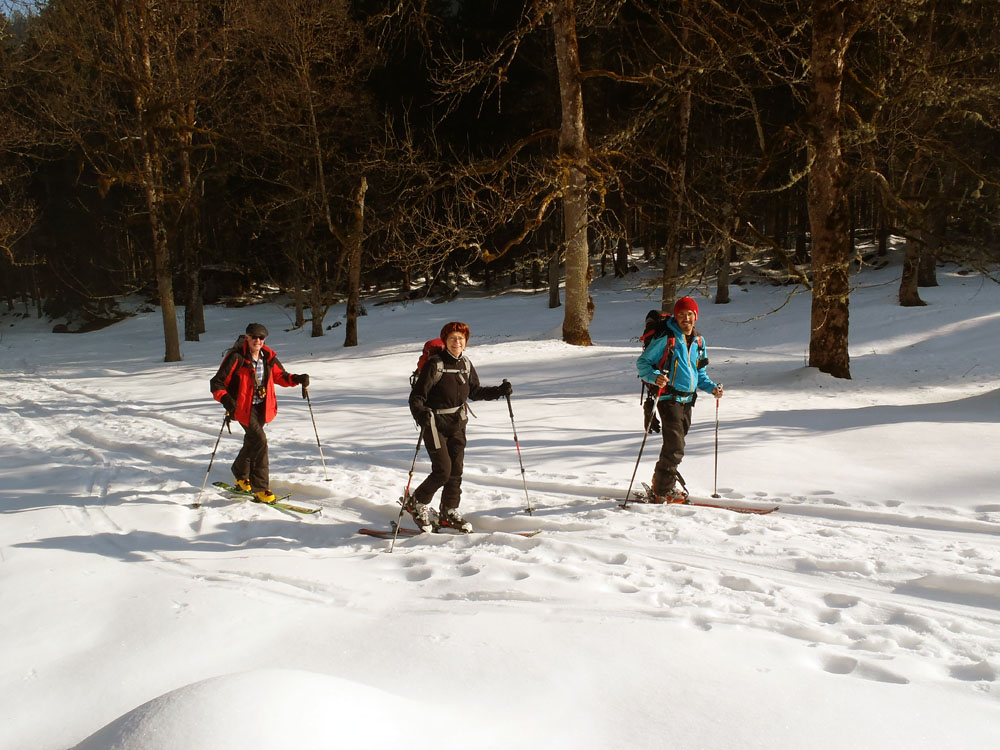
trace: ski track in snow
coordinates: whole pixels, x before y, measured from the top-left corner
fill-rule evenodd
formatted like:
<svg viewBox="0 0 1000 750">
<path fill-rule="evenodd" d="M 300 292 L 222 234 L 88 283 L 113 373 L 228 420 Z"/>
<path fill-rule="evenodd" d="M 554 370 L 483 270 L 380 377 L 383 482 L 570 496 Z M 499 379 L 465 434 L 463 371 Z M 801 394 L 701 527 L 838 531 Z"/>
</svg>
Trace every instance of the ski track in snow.
<svg viewBox="0 0 1000 750">
<path fill-rule="evenodd" d="M 588 616 L 588 611 L 573 611 L 580 585 L 613 602 L 620 618 L 669 618 L 703 629 L 726 627 L 758 628 L 803 642 L 820 668 L 832 673 L 897 684 L 909 683 L 917 659 L 934 661 L 950 678 L 979 685 L 996 682 L 995 640 L 1000 624 L 996 526 L 990 510 L 979 518 L 896 516 L 890 510 L 852 507 L 830 491 L 787 498 L 722 489 L 723 501 L 781 505 L 779 512 L 761 518 L 705 508 L 632 505 L 630 510 L 619 510 L 612 488 L 570 484 L 552 478 L 528 481 L 535 513 L 525 515 L 521 480 L 472 474 L 466 476 L 466 495 L 471 518 L 481 531 L 541 528 L 544 534 L 528 539 L 504 534 L 432 535 L 397 540 L 395 554 L 386 554 L 387 543 L 354 535 L 360 525 L 388 525 L 398 510 L 383 499 L 397 496 L 401 472 L 388 472 L 352 453 L 329 451 L 328 462 L 335 466 L 336 484 L 325 484 L 312 473 L 281 485 L 299 500 L 324 506 L 322 517 L 306 518 L 226 498 L 207 488 L 200 511 L 179 506 L 197 491 L 178 477 L 205 463 L 189 446 L 203 443 L 207 431 L 192 428 L 185 420 L 134 406 L 122 407 L 114 397 L 45 381 L 21 394 L 32 408 L 4 409 L 6 431 L 82 472 L 80 504 L 59 507 L 93 553 L 138 562 L 172 576 L 195 577 L 213 585 L 332 606 L 351 605 L 319 576 L 283 577 L 267 570 L 267 554 L 315 555 L 357 568 L 357 575 L 412 584 L 448 579 L 447 595 L 428 593 L 428 605 L 455 606 L 541 607 L 564 616 Z M 130 509 L 135 503 L 163 503 L 165 514 L 181 514 L 172 539 L 131 526 Z M 309 459 L 307 444 L 284 445 L 282 464 Z M 826 551 L 823 557 L 801 555 L 798 538 Z M 897 545 L 913 553 L 900 559 L 881 553 Z M 353 493 L 357 486 L 372 488 L 367 499 Z M 47 407 L 45 389 L 61 394 Z M 62 409 L 69 395 L 76 407 Z"/>
</svg>

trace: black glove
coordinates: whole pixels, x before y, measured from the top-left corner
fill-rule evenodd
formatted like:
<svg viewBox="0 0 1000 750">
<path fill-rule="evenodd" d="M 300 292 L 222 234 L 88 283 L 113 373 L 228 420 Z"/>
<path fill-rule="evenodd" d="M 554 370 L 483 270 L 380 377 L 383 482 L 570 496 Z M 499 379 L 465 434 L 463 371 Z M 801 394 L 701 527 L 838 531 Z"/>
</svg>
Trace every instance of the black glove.
<svg viewBox="0 0 1000 750">
<path fill-rule="evenodd" d="M 424 409 L 423 411 L 418 412 L 415 418 L 418 424 L 423 428 L 429 427 L 434 416 L 432 410 L 428 409 Z"/>
<path fill-rule="evenodd" d="M 227 393 L 221 397 L 220 401 L 229 416 L 234 415 L 237 404 L 236 399 L 231 394 Z"/>
<path fill-rule="evenodd" d="M 308 388 L 310 383 L 310 379 L 308 374 L 296 374 L 291 377 L 292 382 L 297 385 L 301 385 Z"/>
<path fill-rule="evenodd" d="M 512 385 L 505 378 L 499 388 L 500 397 L 506 397 L 512 395 Z"/>
</svg>

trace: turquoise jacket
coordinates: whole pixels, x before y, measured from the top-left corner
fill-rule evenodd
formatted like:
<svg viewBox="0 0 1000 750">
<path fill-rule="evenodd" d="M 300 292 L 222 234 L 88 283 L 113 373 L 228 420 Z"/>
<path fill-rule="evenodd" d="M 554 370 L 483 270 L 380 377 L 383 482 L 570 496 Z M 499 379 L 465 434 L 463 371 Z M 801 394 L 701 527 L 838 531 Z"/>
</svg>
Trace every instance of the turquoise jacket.
<svg viewBox="0 0 1000 750">
<path fill-rule="evenodd" d="M 650 390 L 655 393 L 657 389 L 655 382 L 659 374 L 667 374 L 670 378 L 669 387 L 665 389 L 661 399 L 672 399 L 680 403 L 692 403 L 697 389 L 710 393 L 718 386 L 706 374 L 707 358 L 703 338 L 696 333 L 689 349 L 685 336 L 677 325 L 673 316 L 665 322 L 670 333 L 653 339 L 637 360 L 637 369 L 640 378 L 647 383 Z M 671 338 L 674 338 L 674 347 L 670 361 L 664 362 L 661 370 L 660 363 Z M 705 363 L 698 368 L 698 361 L 705 357 Z"/>
</svg>

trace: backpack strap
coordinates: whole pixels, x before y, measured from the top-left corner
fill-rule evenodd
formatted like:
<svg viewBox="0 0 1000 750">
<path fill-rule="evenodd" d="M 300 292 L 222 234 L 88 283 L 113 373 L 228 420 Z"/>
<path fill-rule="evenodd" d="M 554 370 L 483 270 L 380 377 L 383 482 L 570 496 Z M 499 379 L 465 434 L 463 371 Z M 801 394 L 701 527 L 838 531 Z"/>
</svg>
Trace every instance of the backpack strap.
<svg viewBox="0 0 1000 750">
<path fill-rule="evenodd" d="M 437 384 L 445 373 L 463 375 L 467 383 L 470 374 L 469 361 L 464 357 L 459 361 L 460 367 L 445 367 L 444 363 L 441 358 L 435 355 L 429 362 L 433 368 L 430 377 L 431 382 L 430 388 Z"/>
<path fill-rule="evenodd" d="M 673 336 L 669 336 L 662 356 L 659 363 L 658 368 L 662 373 L 664 369 L 664 365 L 667 365 L 669 369 L 673 362 L 667 362 L 671 359 L 676 343 L 676 338 Z M 668 373 L 667 372 L 669 378 L 669 371 Z"/>
</svg>

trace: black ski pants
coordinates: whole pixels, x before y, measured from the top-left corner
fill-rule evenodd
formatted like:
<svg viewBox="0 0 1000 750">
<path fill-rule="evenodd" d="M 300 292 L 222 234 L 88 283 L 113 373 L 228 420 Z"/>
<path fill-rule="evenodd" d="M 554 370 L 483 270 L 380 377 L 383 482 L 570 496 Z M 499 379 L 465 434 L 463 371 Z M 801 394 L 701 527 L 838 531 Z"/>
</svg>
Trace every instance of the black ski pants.
<svg viewBox="0 0 1000 750">
<path fill-rule="evenodd" d="M 412 495 L 418 503 L 430 503 L 435 492 L 442 488 L 440 507 L 441 512 L 457 508 L 460 504 L 464 454 L 467 442 L 465 430 L 466 421 L 457 414 L 444 417 L 437 417 L 437 430 L 440 448 L 435 449 L 433 436 L 429 427 L 424 428 L 423 438 L 432 466 L 431 473 L 417 488 Z"/>
<path fill-rule="evenodd" d="M 267 437 L 264 428 L 265 403 L 261 402 L 251 408 L 249 424 L 243 426 L 245 433 L 243 445 L 232 466 L 232 472 L 237 479 L 249 479 L 252 489 L 256 492 L 269 489 L 269 466 Z"/>
<path fill-rule="evenodd" d="M 677 475 L 677 468 L 684 457 L 685 439 L 691 425 L 693 403 L 681 404 L 671 399 L 660 399 L 656 407 L 660 416 L 662 440 L 663 440 L 659 457 L 654 469 L 652 488 L 656 494 L 664 494 L 674 487 Z"/>
</svg>

